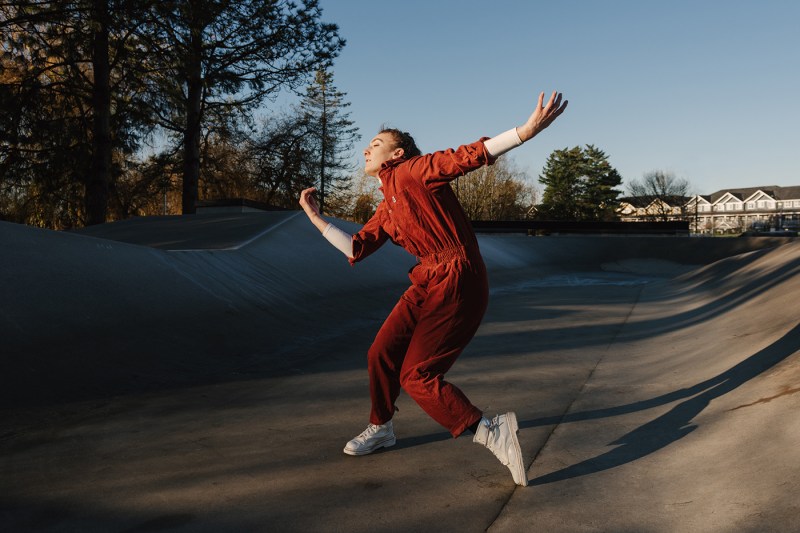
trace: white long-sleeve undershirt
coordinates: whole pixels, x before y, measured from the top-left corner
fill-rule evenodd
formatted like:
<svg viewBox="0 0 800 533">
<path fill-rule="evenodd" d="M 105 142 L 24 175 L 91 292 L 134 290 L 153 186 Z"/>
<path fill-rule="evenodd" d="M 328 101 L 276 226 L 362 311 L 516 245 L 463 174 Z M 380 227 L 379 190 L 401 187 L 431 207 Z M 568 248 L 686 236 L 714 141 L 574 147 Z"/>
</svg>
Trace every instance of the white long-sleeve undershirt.
<svg viewBox="0 0 800 533">
<path fill-rule="evenodd" d="M 523 144 L 523 143 L 518 134 L 516 128 L 511 129 L 492 138 L 484 142 L 486 148 L 489 155 L 495 158 Z"/>
<path fill-rule="evenodd" d="M 484 142 L 487 152 L 491 157 L 495 158 L 523 144 L 515 127 Z M 353 257 L 352 235 L 342 230 L 329 222 L 322 234 L 331 244 L 349 258 Z"/>
<path fill-rule="evenodd" d="M 352 235 L 342 230 L 329 222 L 322 234 L 332 245 L 343 253 L 349 258 L 353 257 Z"/>
</svg>

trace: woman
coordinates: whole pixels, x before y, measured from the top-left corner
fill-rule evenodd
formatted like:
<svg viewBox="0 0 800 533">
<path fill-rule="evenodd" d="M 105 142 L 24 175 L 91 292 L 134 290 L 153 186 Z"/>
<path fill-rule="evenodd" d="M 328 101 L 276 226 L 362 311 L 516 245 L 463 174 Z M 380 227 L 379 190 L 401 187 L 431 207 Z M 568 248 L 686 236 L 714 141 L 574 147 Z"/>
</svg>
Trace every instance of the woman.
<svg viewBox="0 0 800 533">
<path fill-rule="evenodd" d="M 364 151 L 366 174 L 380 178 L 384 197 L 375 214 L 356 235 L 345 233 L 321 217 L 312 187 L 301 192 L 300 204 L 310 219 L 329 241 L 346 255 L 352 264 L 365 258 L 390 239 L 418 258 L 418 263 L 409 273 L 412 284 L 400 299 L 378 333 L 368 353 L 368 368 L 372 406 L 368 428 L 348 443 L 343 452 L 352 455 L 363 455 L 396 444 L 392 423 L 396 401 L 401 387 L 435 420 L 445 427 L 456 437 L 468 429 L 474 434 L 474 441 L 490 449 L 511 471 L 515 483 L 526 487 L 527 477 L 517 436 L 518 428 L 515 414 L 511 412 L 487 420 L 457 387 L 445 380 L 444 376 L 474 335 L 481 321 L 488 302 L 487 276 L 474 231 L 449 184 L 452 180 L 486 164 L 492 164 L 500 155 L 532 138 L 552 123 L 568 105 L 560 93 L 554 92 L 545 106 L 542 92 L 535 110 L 523 125 L 490 139 L 486 138 L 458 148 L 422 155 L 410 135 L 395 129 L 385 129 L 378 134 Z"/>
</svg>

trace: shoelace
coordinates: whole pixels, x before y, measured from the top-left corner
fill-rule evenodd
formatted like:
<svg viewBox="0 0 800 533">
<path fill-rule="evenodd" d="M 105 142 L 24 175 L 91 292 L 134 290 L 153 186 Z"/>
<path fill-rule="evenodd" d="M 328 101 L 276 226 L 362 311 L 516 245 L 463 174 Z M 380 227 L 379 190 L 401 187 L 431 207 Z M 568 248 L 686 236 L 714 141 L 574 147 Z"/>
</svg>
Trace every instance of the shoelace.
<svg viewBox="0 0 800 533">
<path fill-rule="evenodd" d="M 501 424 L 500 417 L 500 415 L 496 415 L 496 416 L 492 418 L 488 427 L 488 429 L 490 432 L 494 429 L 499 428 Z"/>
<path fill-rule="evenodd" d="M 363 438 L 365 439 L 375 432 L 379 429 L 379 426 L 370 423 L 367 427 L 358 437 L 359 438 Z"/>
</svg>

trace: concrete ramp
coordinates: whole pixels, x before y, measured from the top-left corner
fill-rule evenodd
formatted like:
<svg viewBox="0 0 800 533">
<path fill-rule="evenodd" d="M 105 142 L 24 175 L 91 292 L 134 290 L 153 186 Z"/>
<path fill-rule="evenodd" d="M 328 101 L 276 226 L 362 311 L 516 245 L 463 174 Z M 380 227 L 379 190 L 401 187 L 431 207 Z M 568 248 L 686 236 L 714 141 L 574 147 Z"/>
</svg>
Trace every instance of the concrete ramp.
<svg viewBox="0 0 800 533">
<path fill-rule="evenodd" d="M 368 401 L 364 354 L 383 319 L 405 286 L 414 258 L 392 245 L 352 269 L 300 213 L 131 220 L 74 233 L 59 233 L 0 222 L 0 529 L 7 531 L 524 531 L 749 532 L 794 530 L 800 507 L 800 422 L 800 330 L 796 302 L 800 289 L 800 242 L 787 239 L 705 239 L 653 237 L 529 237 L 518 235 L 479 236 L 493 286 L 489 310 L 478 335 L 448 375 L 488 414 L 516 410 L 531 486 L 515 488 L 507 470 L 466 438 L 453 440 L 404 395 L 398 400 L 396 447 L 360 459 L 343 455 L 340 448 L 367 423 Z"/>
<path fill-rule="evenodd" d="M 208 214 L 188 216 L 175 215 L 132 218 L 111 223 L 86 227 L 76 231 L 80 234 L 110 240 L 141 245 L 167 250 L 232 250 L 240 248 L 275 230 L 301 213 L 297 211 L 275 211 L 249 214 Z"/>
<path fill-rule="evenodd" d="M 86 228 L 77 233 L 55 232 L 0 222 L 2 294 L 0 298 L 0 334 L 6 346 L 0 396 L 5 405 L 20 406 L 95 397 L 174 384 L 237 379 L 243 373 L 280 373 L 302 366 L 305 355 L 316 358 L 314 345 L 362 326 L 378 327 L 407 283 L 406 272 L 416 261 L 400 248 L 390 245 L 355 267 L 350 267 L 339 252 L 330 246 L 298 210 L 266 213 L 146 217 Z M 563 237 L 533 238 L 520 235 L 482 235 L 480 239 L 495 291 L 527 286 L 532 279 L 552 284 L 597 282 L 597 278 L 576 277 L 571 273 L 608 271 L 645 276 L 673 275 L 726 256 L 780 242 L 768 239 L 700 239 Z M 355 232 L 359 226 L 342 220 L 336 223 L 347 230 Z"/>
<path fill-rule="evenodd" d="M 5 406 L 41 405 L 181 384 L 238 379 L 242 373 L 265 371 L 280 373 L 302 364 L 306 348 L 333 335 L 345 335 L 352 327 L 379 321 L 404 283 L 404 275 L 414 260 L 398 247 L 389 247 L 374 260 L 354 268 L 319 236 L 318 231 L 296 212 L 274 217 L 229 217 L 217 228 L 212 217 L 186 221 L 191 228 L 182 228 L 179 220 L 143 220 L 139 236 L 124 222 L 105 228 L 111 237 L 162 245 L 161 235 L 169 234 L 168 242 L 181 244 L 175 251 L 78 234 L 50 231 L 0 222 L 2 293 L 0 299 L 0 336 L 4 343 L 0 398 Z M 181 250 L 189 243 L 195 251 Z M 223 241 L 227 249 L 215 249 Z M 349 316 L 342 321 L 327 318 Z M 101 234 L 100 228 L 85 233 Z"/>
<path fill-rule="evenodd" d="M 794 531 L 800 511 L 800 418 L 800 317 L 797 299 L 800 291 L 800 241 L 775 249 L 738 255 L 698 269 L 677 279 L 646 285 L 616 338 L 602 349 L 602 356 L 578 397 L 561 419 L 531 467 L 531 490 L 517 490 L 491 531 L 519 531 L 520 524 L 536 524 L 536 531 Z M 540 418 L 525 422 L 531 428 L 554 422 Z"/>
</svg>

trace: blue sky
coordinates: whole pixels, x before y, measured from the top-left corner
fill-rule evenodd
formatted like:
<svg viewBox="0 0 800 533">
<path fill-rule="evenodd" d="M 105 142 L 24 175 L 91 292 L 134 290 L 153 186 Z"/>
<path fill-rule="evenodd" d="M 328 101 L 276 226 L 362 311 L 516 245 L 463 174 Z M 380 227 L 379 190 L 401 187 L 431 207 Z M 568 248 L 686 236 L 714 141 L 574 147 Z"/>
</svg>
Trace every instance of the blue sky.
<svg viewBox="0 0 800 533">
<path fill-rule="evenodd" d="M 408 0 L 320 0 L 324 21 L 337 23 L 347 44 L 334 66 L 334 83 L 351 104 L 350 115 L 360 129 L 363 146 L 383 123 L 412 132 L 423 152 L 446 148 L 504 131 L 522 122 L 532 110 L 539 91 L 561 90 L 570 101 L 568 110 L 546 132 L 512 153 L 513 160 L 536 181 L 551 150 L 591 143 L 605 151 L 626 182 L 653 170 L 665 170 L 690 181 L 693 193 L 707 194 L 723 188 L 768 185 L 800 185 L 799 141 L 800 97 L 800 3 L 793 0 L 741 1 L 638 1 Z"/>
</svg>

